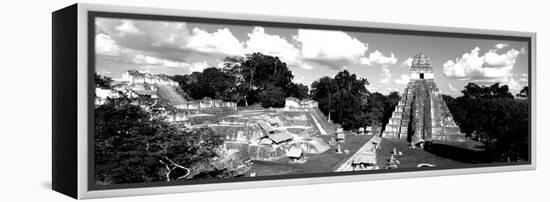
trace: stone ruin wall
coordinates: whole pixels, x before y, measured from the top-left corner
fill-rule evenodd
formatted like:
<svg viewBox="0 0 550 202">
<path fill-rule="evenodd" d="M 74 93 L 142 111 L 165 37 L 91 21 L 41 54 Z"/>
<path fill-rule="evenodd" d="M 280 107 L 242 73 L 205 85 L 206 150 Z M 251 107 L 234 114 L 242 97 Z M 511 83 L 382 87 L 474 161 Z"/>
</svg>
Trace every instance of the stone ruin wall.
<svg viewBox="0 0 550 202">
<path fill-rule="evenodd" d="M 243 155 L 255 160 L 260 160 L 271 161 L 280 159 L 286 157 L 286 152 L 292 147 L 300 147 L 306 153 L 317 154 L 326 151 L 325 147 L 329 147 L 322 139 L 315 141 L 316 138 L 312 138 L 308 135 L 302 133 L 297 134 L 300 138 L 278 144 L 260 144 L 260 140 L 269 133 L 253 121 L 256 120 L 264 120 L 268 123 L 275 124 L 282 127 L 296 125 L 313 127 L 308 120 L 308 112 L 298 111 L 280 111 L 276 113 L 257 114 L 244 117 L 230 117 L 224 118 L 223 122 L 219 122 L 224 124 L 216 124 L 208 126 L 213 129 L 216 134 L 223 134 L 226 140 L 224 143 L 227 149 L 237 150 Z"/>
</svg>

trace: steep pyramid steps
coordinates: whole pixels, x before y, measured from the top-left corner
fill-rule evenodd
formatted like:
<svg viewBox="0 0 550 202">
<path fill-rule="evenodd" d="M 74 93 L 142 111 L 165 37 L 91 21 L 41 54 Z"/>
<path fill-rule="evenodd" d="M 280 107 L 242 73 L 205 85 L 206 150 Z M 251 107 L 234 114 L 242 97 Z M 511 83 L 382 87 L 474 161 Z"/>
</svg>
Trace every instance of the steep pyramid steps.
<svg viewBox="0 0 550 202">
<path fill-rule="evenodd" d="M 183 96 L 178 93 L 176 88 L 174 87 L 169 86 L 165 85 L 157 85 L 158 88 L 157 92 L 157 96 L 161 99 L 166 100 L 170 105 L 175 106 L 181 105 L 187 103 L 188 101 Z"/>
<path fill-rule="evenodd" d="M 310 109 L 310 115 L 316 119 L 317 121 L 326 132 L 326 133 L 330 135 L 335 133 L 337 128 L 337 125 L 333 123 L 328 122 L 328 118 L 317 108 L 312 108 L 314 109 Z"/>
<path fill-rule="evenodd" d="M 318 129 L 322 136 L 323 135 L 327 135 L 330 133 L 327 133 L 323 126 L 320 123 L 314 115 L 310 113 L 309 115 L 312 120 L 313 120 L 314 124 L 314 126 L 318 128 Z"/>
<path fill-rule="evenodd" d="M 420 53 L 414 56 L 413 62 L 411 66 L 411 79 L 407 85 L 397 106 L 396 106 L 388 123 L 385 127 L 382 137 L 391 138 L 405 139 L 414 145 L 426 141 L 435 142 L 433 141 L 446 142 L 465 142 L 465 135 L 460 133 L 460 129 L 455 122 L 433 78 L 433 71 L 426 56 Z"/>
</svg>

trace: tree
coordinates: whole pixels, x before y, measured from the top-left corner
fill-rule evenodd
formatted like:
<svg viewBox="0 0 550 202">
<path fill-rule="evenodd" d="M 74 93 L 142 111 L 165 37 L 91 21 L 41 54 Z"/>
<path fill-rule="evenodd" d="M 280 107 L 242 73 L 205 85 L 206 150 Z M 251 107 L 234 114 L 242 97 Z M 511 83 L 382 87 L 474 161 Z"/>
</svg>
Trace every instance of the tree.
<svg viewBox="0 0 550 202">
<path fill-rule="evenodd" d="M 473 121 L 469 120 L 467 116 L 467 106 L 464 106 L 465 103 L 462 99 L 459 103 L 459 100 L 452 97 L 448 95 L 442 95 L 442 97 L 445 103 L 453 117 L 454 121 L 459 125 L 462 131 L 462 132 L 466 133 L 466 136 L 471 136 L 471 135 L 474 130 L 473 131 L 473 126 L 469 125 L 473 123 Z"/>
<path fill-rule="evenodd" d="M 383 128 L 387 123 L 391 117 L 394 110 L 398 103 L 401 98 L 398 92 L 392 92 L 386 96 L 377 92 L 367 94 L 362 110 L 364 113 L 364 117 L 362 122 L 370 126 L 377 125 Z"/>
<path fill-rule="evenodd" d="M 112 99 L 95 109 L 94 113 L 95 119 L 94 132 L 94 171 L 96 183 L 111 184 L 150 182 L 180 180 L 188 176 L 190 167 L 202 162 L 207 162 L 216 156 L 215 149 L 223 143 L 223 137 L 215 134 L 211 129 L 183 130 L 165 121 L 161 112 L 154 109 L 146 110 L 138 105 L 134 105 L 135 101 L 124 97 L 122 98 Z"/>
<path fill-rule="evenodd" d="M 391 117 L 394 110 L 398 103 L 401 98 L 401 97 L 399 94 L 399 92 L 394 91 L 390 93 L 386 96 L 387 100 L 384 117 L 382 121 L 384 127 Z"/>
<path fill-rule="evenodd" d="M 496 83 L 488 87 L 484 86 L 480 86 L 474 83 L 468 83 L 464 90 L 462 90 L 463 96 L 464 97 L 469 99 L 486 98 L 514 98 L 512 94 L 509 91 L 509 89 L 507 85 L 501 85 L 498 83 Z"/>
<path fill-rule="evenodd" d="M 176 75 L 171 77 L 174 81 L 178 82 L 179 86 L 185 91 L 187 95 L 194 99 L 202 99 L 206 97 L 228 101 L 235 101 L 233 95 L 234 91 L 236 91 L 236 87 L 235 78 L 229 73 L 225 72 L 221 69 L 215 67 L 211 67 L 203 70 L 203 72 L 194 72 L 189 75 Z"/>
<path fill-rule="evenodd" d="M 282 88 L 274 86 L 269 86 L 268 88 L 264 90 L 259 93 L 259 99 L 261 103 L 262 107 L 267 108 L 272 107 L 277 108 L 281 108 L 285 106 L 285 93 Z"/>
<path fill-rule="evenodd" d="M 194 72 L 188 75 L 175 75 L 171 77 L 170 78 L 179 84 L 179 88 L 176 88 L 176 92 L 182 96 L 184 98 L 188 100 L 193 99 L 191 91 L 191 87 L 198 82 L 198 77 L 202 74 L 199 72 Z"/>
<path fill-rule="evenodd" d="M 199 72 L 193 72 L 193 73 L 186 75 L 175 75 L 171 77 L 171 79 L 178 83 L 181 88 L 187 91 L 191 85 L 198 82 L 198 77 L 202 74 Z"/>
<path fill-rule="evenodd" d="M 341 70 L 334 78 L 324 77 L 312 83 L 312 93 L 313 99 L 319 102 L 319 106 L 322 112 L 329 115 L 333 114 L 336 116 L 328 116 L 333 118 L 334 122 L 342 124 L 343 129 L 350 129 L 359 127 L 365 124 L 361 122 L 363 115 L 361 110 L 362 106 L 362 101 L 367 91 L 365 87 L 368 83 L 367 79 L 357 78 L 356 74 L 351 74 L 346 70 Z"/>
<path fill-rule="evenodd" d="M 467 136 L 471 136 L 484 143 L 486 150 L 486 154 L 491 158 L 490 161 L 496 161 L 527 160 L 528 156 L 528 123 L 529 114 L 528 101 L 521 99 L 514 99 L 506 85 L 501 86 L 497 83 L 490 86 L 479 86 L 470 82 L 462 92 L 462 96 L 455 98 L 443 95 L 443 97 L 454 119 L 460 127 L 462 132 L 466 133 Z"/>
<path fill-rule="evenodd" d="M 522 98 L 527 98 L 528 96 L 529 88 L 530 87 L 526 86 L 519 92 L 521 93 L 516 94 L 516 96 Z"/>
<path fill-rule="evenodd" d="M 384 124 L 384 120 L 386 116 L 387 112 L 388 104 L 389 103 L 387 97 L 380 93 L 377 92 L 371 93 L 367 96 L 367 102 L 363 109 L 363 111 L 365 114 L 366 125 L 378 125 L 383 126 Z"/>
<path fill-rule="evenodd" d="M 195 99 L 202 99 L 206 97 L 215 98 L 213 99 L 230 100 L 231 98 L 231 92 L 235 89 L 235 85 L 233 76 L 214 67 L 206 68 L 202 73 L 196 73 L 196 82 L 190 84 L 188 88 L 191 96 Z"/>
<path fill-rule="evenodd" d="M 110 77 L 105 76 L 95 73 L 95 83 L 96 87 L 108 89 L 110 88 L 113 81 Z"/>
<path fill-rule="evenodd" d="M 311 86 L 312 86 L 311 94 L 312 98 L 318 102 L 318 106 L 321 111 L 327 116 L 330 121 L 332 112 L 333 114 L 334 102 L 332 97 L 336 92 L 336 84 L 335 80 L 330 77 L 326 76 L 313 82 Z"/>
<path fill-rule="evenodd" d="M 248 106 L 248 101 L 247 97 L 251 90 L 251 86 L 250 82 L 246 81 L 245 78 L 246 75 L 250 74 L 250 67 L 244 67 L 243 65 L 245 62 L 245 58 L 241 56 L 235 56 L 233 57 L 225 57 L 223 65 L 223 71 L 226 72 L 234 77 L 235 88 L 231 95 L 231 99 L 235 101 L 239 105 Z"/>
<path fill-rule="evenodd" d="M 300 99 L 304 99 L 309 97 L 309 91 L 308 86 L 298 83 L 291 83 L 289 88 L 287 92 L 286 93 L 286 97 L 294 97 Z"/>
<path fill-rule="evenodd" d="M 288 68 L 285 63 L 278 58 L 260 53 L 251 53 L 253 54 L 248 54 L 244 57 L 229 57 L 225 59 L 226 63 L 224 65 L 225 71 L 233 75 L 236 80 L 236 88 L 237 92 L 236 95 L 243 98 L 246 106 L 260 100 L 256 97 L 261 94 L 261 92 L 269 88 L 276 87 L 280 87 L 285 93 L 289 90 L 293 76 L 291 71 Z"/>
</svg>

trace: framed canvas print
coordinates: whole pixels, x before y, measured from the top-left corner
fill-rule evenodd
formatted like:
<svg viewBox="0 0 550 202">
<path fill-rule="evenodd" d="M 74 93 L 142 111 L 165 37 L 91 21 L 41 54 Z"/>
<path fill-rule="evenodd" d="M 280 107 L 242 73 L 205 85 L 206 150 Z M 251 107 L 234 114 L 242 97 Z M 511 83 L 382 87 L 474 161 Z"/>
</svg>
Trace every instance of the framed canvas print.
<svg viewBox="0 0 550 202">
<path fill-rule="evenodd" d="M 535 169 L 535 49 L 535 33 L 316 19 L 85 4 L 76 4 L 53 13 L 53 189 L 75 198 L 88 198 L 233 189 L 239 188 L 478 173 Z"/>
</svg>

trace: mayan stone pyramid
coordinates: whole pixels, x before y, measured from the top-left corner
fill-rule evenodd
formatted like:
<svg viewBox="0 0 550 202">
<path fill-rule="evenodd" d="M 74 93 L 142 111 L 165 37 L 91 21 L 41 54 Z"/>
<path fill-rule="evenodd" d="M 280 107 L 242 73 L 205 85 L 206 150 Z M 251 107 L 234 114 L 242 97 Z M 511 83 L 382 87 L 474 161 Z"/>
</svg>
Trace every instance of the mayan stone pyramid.
<svg viewBox="0 0 550 202">
<path fill-rule="evenodd" d="M 415 55 L 410 69 L 411 75 L 411 79 L 404 91 L 401 98 L 383 132 L 381 137 L 388 138 L 392 138 L 405 139 L 413 144 L 416 144 L 424 141 L 431 142 L 460 142 L 465 141 L 465 135 L 461 133 L 444 101 L 434 80 L 434 74 L 428 57 L 421 53 Z"/>
</svg>

